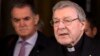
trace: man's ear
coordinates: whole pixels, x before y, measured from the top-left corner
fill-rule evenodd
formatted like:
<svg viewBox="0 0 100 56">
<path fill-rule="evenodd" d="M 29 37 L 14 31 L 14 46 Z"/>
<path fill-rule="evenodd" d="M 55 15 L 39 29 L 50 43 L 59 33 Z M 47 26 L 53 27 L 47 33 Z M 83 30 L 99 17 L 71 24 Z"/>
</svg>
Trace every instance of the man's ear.
<svg viewBox="0 0 100 56">
<path fill-rule="evenodd" d="M 35 25 L 37 25 L 39 21 L 39 15 L 37 13 L 35 16 Z"/>
<path fill-rule="evenodd" d="M 93 31 L 94 37 L 97 33 L 97 28 L 95 27 L 94 26 Z"/>
<path fill-rule="evenodd" d="M 81 24 L 82 22 L 82 30 L 85 30 L 86 26 L 86 21 L 82 21 Z"/>
</svg>

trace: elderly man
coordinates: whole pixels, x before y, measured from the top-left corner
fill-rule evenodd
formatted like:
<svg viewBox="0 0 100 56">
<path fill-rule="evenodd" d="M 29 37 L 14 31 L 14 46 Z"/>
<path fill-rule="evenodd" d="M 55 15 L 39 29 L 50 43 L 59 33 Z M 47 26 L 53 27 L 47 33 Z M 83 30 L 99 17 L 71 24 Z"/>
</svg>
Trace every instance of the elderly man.
<svg viewBox="0 0 100 56">
<path fill-rule="evenodd" d="M 73 2 L 69 1 L 61 1 L 57 3 L 53 8 L 53 15 L 52 19 L 53 17 L 52 23 L 53 21 L 53 26 L 54 30 L 55 38 L 59 44 L 54 44 L 53 47 L 48 48 L 46 51 L 43 52 L 41 56 L 43 55 L 44 56 L 100 56 L 99 52 L 100 48 L 99 47 L 99 51 L 96 47 L 96 44 L 92 43 L 92 40 L 88 38 L 89 37 L 85 35 L 84 32 L 85 27 L 86 23 L 85 22 L 86 20 L 86 16 L 82 8 L 77 4 Z"/>
</svg>

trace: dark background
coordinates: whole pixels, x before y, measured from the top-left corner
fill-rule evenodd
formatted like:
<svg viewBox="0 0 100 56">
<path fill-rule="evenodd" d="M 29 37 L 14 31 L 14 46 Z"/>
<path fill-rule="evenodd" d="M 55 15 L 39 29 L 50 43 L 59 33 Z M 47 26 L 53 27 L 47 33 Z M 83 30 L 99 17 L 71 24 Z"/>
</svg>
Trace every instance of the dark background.
<svg viewBox="0 0 100 56">
<path fill-rule="evenodd" d="M 38 8 L 38 9 L 40 16 L 40 20 L 42 20 L 43 25 L 42 29 L 43 33 L 47 35 L 48 36 L 52 36 L 53 34 L 52 26 L 50 26 L 50 23 L 49 23 L 52 18 L 52 6 L 57 2 L 61 0 L 34 0 L 36 4 L 36 5 Z M 6 36 L 11 34 L 15 34 L 15 33 L 12 27 L 11 23 L 9 19 L 9 9 L 8 11 L 9 7 L 8 9 L 9 3 L 10 0 L 1 0 L 3 1 L 0 0 L 0 37 L 2 38 Z M 91 16 L 93 17 L 91 18 L 93 22 L 98 28 L 99 29 L 100 28 L 99 24 L 100 26 L 100 0 L 71 0 L 77 3 L 81 6 L 83 7 L 83 8 L 86 12 L 88 14 Z M 100 31 L 100 30 L 97 30 L 99 31 Z M 87 7 L 88 6 L 90 7 Z"/>
</svg>

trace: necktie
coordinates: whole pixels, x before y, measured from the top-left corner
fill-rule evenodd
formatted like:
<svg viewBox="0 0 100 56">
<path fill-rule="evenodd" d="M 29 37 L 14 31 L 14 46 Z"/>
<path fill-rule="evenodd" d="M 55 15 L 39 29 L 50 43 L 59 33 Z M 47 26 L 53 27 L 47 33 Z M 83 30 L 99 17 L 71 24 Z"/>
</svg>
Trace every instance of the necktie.
<svg viewBox="0 0 100 56">
<path fill-rule="evenodd" d="M 21 46 L 20 51 L 18 56 L 25 56 L 25 47 L 27 43 L 28 42 L 22 41 L 21 42 Z"/>
</svg>

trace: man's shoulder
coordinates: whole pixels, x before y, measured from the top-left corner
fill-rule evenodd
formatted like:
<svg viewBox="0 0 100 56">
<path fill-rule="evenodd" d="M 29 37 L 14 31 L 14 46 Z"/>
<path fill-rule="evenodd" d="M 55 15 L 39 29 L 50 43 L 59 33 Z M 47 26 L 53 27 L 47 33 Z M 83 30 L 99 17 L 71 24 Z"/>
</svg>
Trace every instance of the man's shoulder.
<svg viewBox="0 0 100 56">
<path fill-rule="evenodd" d="M 100 47 L 99 49 L 100 46 L 97 40 L 98 39 L 95 39 L 85 36 L 84 40 L 83 49 L 83 54 L 89 53 L 90 54 L 96 56 L 100 56 Z"/>
<path fill-rule="evenodd" d="M 5 55 L 6 56 L 5 52 L 6 53 L 7 51 L 7 54 L 9 50 L 7 50 L 11 48 L 13 44 L 15 44 L 18 38 L 18 36 L 16 35 L 8 35 L 10 36 L 3 37 L 0 42 L 1 47 L 0 45 L 1 54 L 0 55 L 3 56 Z"/>
<path fill-rule="evenodd" d="M 16 34 L 10 34 L 12 35 L 8 35 L 2 38 L 1 40 L 4 41 L 10 41 L 12 39 L 17 39 L 18 37 L 18 35 Z"/>
<path fill-rule="evenodd" d="M 7 45 L 8 46 L 16 41 L 17 41 L 18 37 L 18 35 L 14 34 L 10 35 L 9 35 L 1 39 L 1 44 L 3 45 Z"/>
</svg>

